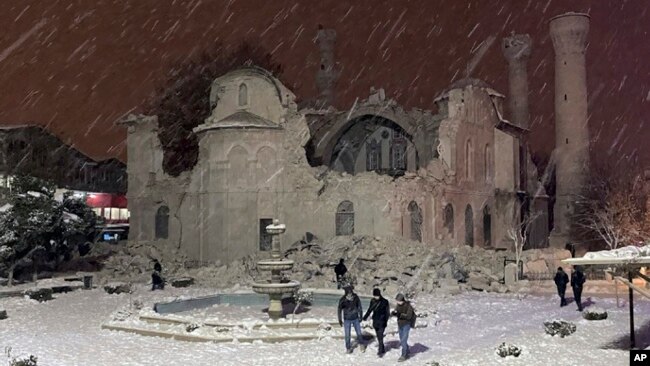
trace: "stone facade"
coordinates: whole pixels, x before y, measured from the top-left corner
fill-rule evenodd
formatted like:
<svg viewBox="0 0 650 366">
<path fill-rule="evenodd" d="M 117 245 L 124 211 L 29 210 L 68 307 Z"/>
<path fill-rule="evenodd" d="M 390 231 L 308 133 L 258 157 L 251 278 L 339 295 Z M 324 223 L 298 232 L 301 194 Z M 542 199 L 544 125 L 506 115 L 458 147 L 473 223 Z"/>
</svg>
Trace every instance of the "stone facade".
<svg viewBox="0 0 650 366">
<path fill-rule="evenodd" d="M 167 175 L 162 168 L 162 150 L 157 135 L 157 118 L 153 116 L 130 116 L 122 122 L 128 127 L 129 206 L 131 214 L 130 241 L 152 241 L 184 250 L 193 259 L 205 262 L 224 262 L 269 249 L 263 228 L 275 217 L 287 224 L 284 246 L 311 235 L 325 238 L 340 235 L 400 236 L 426 242 L 442 239 L 453 240 L 459 244 L 493 247 L 508 247 L 505 230 L 511 224 L 517 181 L 516 137 L 497 129 L 501 121 L 503 96 L 479 80 L 465 79 L 454 84 L 436 99 L 439 113 L 417 110 L 406 111 L 376 89 L 352 111 L 298 109 L 292 92 L 266 71 L 255 67 L 244 67 L 218 78 L 213 82 L 211 96 L 212 114 L 195 131 L 199 137 L 199 159 L 194 169 L 175 178 Z M 380 169 L 382 165 L 371 166 L 366 162 L 368 142 L 384 139 L 388 141 L 396 140 L 403 152 L 391 155 L 392 164 L 407 164 L 405 169 Z M 360 140 L 353 150 L 357 158 L 349 172 L 341 171 L 336 149 L 340 139 Z M 381 149 L 395 151 L 395 143 L 383 142 Z M 366 134 L 352 131 L 360 124 L 367 126 Z"/>
</svg>

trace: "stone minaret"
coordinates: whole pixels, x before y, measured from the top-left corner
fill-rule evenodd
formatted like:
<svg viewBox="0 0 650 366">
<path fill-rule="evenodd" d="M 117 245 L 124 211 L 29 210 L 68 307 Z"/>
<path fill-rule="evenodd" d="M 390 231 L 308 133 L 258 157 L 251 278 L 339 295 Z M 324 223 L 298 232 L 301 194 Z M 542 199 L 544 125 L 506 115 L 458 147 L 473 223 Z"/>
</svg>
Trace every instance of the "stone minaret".
<svg viewBox="0 0 650 366">
<path fill-rule="evenodd" d="M 318 29 L 317 38 L 320 54 L 320 60 L 319 69 L 316 78 L 317 86 L 319 94 L 318 101 L 319 106 L 327 107 L 333 103 L 334 99 L 334 89 L 336 81 L 338 77 L 338 71 L 336 68 L 334 53 L 336 38 L 336 31 L 333 29 L 324 29 L 320 24 Z"/>
<path fill-rule="evenodd" d="M 511 120 L 517 125 L 525 129 L 529 128 L 528 90 L 527 69 L 527 64 L 530 57 L 532 42 L 530 36 L 526 34 L 514 35 L 504 38 L 502 46 L 502 51 L 508 63 L 509 75 L 509 97 L 508 97 Z M 528 154 L 527 141 L 520 139 L 517 153 L 519 164 L 518 170 L 519 176 L 519 191 L 527 191 L 527 166 Z"/>
<path fill-rule="evenodd" d="M 554 228 L 551 237 L 551 246 L 563 248 L 567 241 L 571 241 L 570 233 L 571 221 L 576 195 L 582 193 L 588 179 L 590 138 L 587 123 L 587 92 L 585 58 L 586 44 L 590 18 L 587 14 L 568 13 L 552 18 L 550 22 L 550 32 L 555 52 L 555 131 L 556 193 L 556 200 L 554 208 Z"/>
<path fill-rule="evenodd" d="M 512 121 L 522 128 L 529 128 L 528 90 L 527 69 L 527 64 L 530 57 L 532 42 L 530 36 L 526 34 L 514 34 L 503 39 L 502 49 L 504 56 L 508 62 L 509 76 L 509 105 Z"/>
</svg>

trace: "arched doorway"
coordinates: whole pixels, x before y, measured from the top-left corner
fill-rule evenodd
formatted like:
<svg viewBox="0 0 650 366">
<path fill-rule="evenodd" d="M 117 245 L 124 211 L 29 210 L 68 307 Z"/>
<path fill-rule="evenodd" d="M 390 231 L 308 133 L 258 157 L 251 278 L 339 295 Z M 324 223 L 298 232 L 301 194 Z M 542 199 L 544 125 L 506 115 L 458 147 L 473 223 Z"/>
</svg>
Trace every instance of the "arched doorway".
<svg viewBox="0 0 650 366">
<path fill-rule="evenodd" d="M 155 239 L 168 239 L 169 212 L 169 208 L 166 206 L 160 206 L 156 212 L 155 221 Z"/>
<path fill-rule="evenodd" d="M 474 233 L 473 212 L 472 207 L 468 204 L 465 211 L 465 244 L 469 246 L 474 246 Z"/>
<path fill-rule="evenodd" d="M 445 206 L 443 214 L 444 229 L 446 229 L 448 235 L 452 238 L 454 237 L 454 211 L 453 207 L 451 203 L 450 203 Z"/>
<path fill-rule="evenodd" d="M 492 245 L 491 234 L 491 224 L 492 224 L 490 208 L 486 205 L 483 210 L 483 230 L 484 246 L 487 247 L 491 247 Z"/>
<path fill-rule="evenodd" d="M 415 201 L 411 201 L 408 206 L 408 210 L 410 214 L 411 228 L 411 235 L 410 233 L 411 240 L 422 242 L 422 225 L 423 219 L 421 210 Z"/>
<path fill-rule="evenodd" d="M 349 201 L 343 201 L 338 205 L 335 219 L 336 231 L 336 236 L 350 235 L 354 235 L 354 212 L 353 203 Z"/>
</svg>

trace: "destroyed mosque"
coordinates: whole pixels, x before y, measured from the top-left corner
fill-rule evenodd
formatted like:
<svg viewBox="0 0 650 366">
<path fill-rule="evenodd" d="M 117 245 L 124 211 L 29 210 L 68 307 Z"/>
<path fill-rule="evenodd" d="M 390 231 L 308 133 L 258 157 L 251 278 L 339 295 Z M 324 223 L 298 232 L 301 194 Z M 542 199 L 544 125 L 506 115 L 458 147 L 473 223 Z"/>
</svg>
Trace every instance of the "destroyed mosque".
<svg viewBox="0 0 650 366">
<path fill-rule="evenodd" d="M 175 177 L 167 175 L 162 168 L 163 151 L 158 135 L 157 116 L 130 115 L 119 123 L 128 126 L 128 198 L 130 213 L 130 241 L 150 242 L 183 250 L 193 261 L 226 263 L 241 257 L 270 250 L 270 239 L 264 228 L 276 219 L 287 225 L 283 246 L 314 236 L 324 238 L 340 235 L 394 236 L 425 242 L 444 241 L 487 248 L 511 248 L 512 242 L 507 232 L 520 219 L 520 201 L 531 202 L 530 209 L 539 213 L 530 235 L 528 247 L 545 247 L 549 242 L 548 200 L 523 142 L 527 133 L 527 87 L 525 63 L 530 52 L 530 37 L 518 35 L 505 38 L 502 47 L 510 72 L 510 122 L 504 118 L 505 97 L 482 81 L 468 78 L 454 82 L 435 99 L 435 112 L 423 109 L 406 109 L 385 96 L 384 89 L 375 89 L 348 110 L 338 111 L 329 104 L 338 73 L 333 58 L 334 30 L 320 29 L 318 36 L 322 65 L 316 80 L 320 93 L 319 101 L 308 106 L 298 106 L 295 95 L 268 71 L 254 66 L 241 67 L 213 80 L 210 94 L 211 115 L 194 130 L 199 140 L 199 158 L 194 168 Z M 553 40 L 564 36 L 561 29 Z"/>
</svg>

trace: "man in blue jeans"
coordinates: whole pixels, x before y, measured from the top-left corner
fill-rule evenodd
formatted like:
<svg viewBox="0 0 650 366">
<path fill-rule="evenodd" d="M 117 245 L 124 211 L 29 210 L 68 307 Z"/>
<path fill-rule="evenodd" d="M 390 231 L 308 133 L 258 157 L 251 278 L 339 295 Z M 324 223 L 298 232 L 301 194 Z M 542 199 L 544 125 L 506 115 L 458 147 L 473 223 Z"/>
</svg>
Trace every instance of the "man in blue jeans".
<svg viewBox="0 0 650 366">
<path fill-rule="evenodd" d="M 409 356 L 408 336 L 411 328 L 414 327 L 416 316 L 413 308 L 409 302 L 405 300 L 404 294 L 399 293 L 396 297 L 397 305 L 391 314 L 397 317 L 398 321 L 398 330 L 402 352 L 398 362 L 405 361 Z"/>
<path fill-rule="evenodd" d="M 346 352 L 348 353 L 352 353 L 351 339 L 351 327 L 354 326 L 355 331 L 358 343 L 362 352 L 365 352 L 366 346 L 363 340 L 360 323 L 363 313 L 361 303 L 359 298 L 353 291 L 352 287 L 348 285 L 349 286 L 344 287 L 345 294 L 339 301 L 337 313 L 339 324 L 344 327 Z"/>
</svg>

